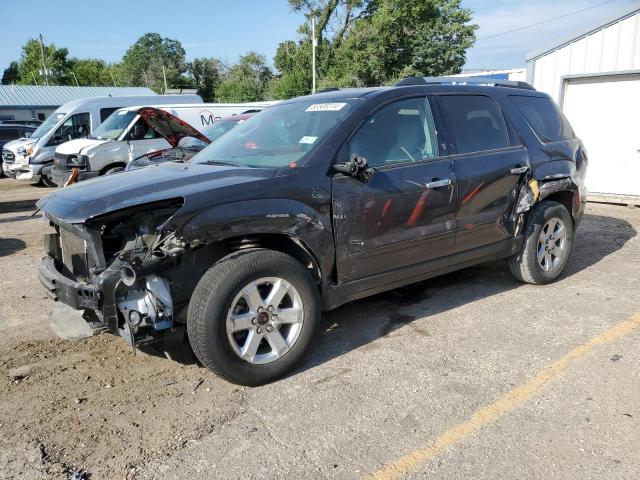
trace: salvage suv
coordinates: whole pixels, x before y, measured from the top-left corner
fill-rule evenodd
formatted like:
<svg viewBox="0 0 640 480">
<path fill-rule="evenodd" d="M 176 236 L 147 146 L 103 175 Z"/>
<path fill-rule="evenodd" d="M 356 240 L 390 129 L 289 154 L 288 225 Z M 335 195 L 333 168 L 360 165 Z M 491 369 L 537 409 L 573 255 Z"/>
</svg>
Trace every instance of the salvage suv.
<svg viewBox="0 0 640 480">
<path fill-rule="evenodd" d="M 45 255 L 38 274 L 49 295 L 98 325 L 124 337 L 134 347 L 186 332 L 194 353 L 205 366 L 232 382 L 254 386 L 280 377 L 300 362 L 325 311 L 350 301 L 487 261 L 505 258 L 518 281 L 542 285 L 556 280 L 566 266 L 585 203 L 586 152 L 552 99 L 525 83 L 489 80 L 411 77 L 392 87 L 334 90 L 282 102 L 242 123 L 185 163 L 168 163 L 89 181 L 51 193 L 38 203 L 50 232 L 45 234 Z"/>
</svg>

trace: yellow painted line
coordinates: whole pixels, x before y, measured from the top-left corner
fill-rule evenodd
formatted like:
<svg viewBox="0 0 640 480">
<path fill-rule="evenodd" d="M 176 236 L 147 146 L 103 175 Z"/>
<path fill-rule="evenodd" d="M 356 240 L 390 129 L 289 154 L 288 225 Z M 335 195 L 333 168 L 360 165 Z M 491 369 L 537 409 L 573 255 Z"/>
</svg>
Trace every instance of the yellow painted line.
<svg viewBox="0 0 640 480">
<path fill-rule="evenodd" d="M 538 372 L 532 380 L 509 391 L 495 402 L 476 411 L 469 420 L 453 427 L 445 432 L 430 445 L 416 450 L 384 466 L 370 477 L 377 480 L 394 480 L 403 476 L 423 463 L 436 457 L 445 449 L 463 440 L 490 423 L 496 420 L 523 403 L 528 400 L 548 383 L 562 375 L 570 365 L 590 353 L 595 347 L 612 342 L 626 335 L 640 326 L 640 312 L 636 314 L 573 350 L 549 366 Z"/>
</svg>

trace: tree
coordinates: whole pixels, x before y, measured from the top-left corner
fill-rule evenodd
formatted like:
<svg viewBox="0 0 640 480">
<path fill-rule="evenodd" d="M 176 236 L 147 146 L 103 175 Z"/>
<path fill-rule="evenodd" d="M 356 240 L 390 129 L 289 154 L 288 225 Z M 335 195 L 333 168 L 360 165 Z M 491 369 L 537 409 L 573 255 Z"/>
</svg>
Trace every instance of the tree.
<svg viewBox="0 0 640 480">
<path fill-rule="evenodd" d="M 200 96 L 206 101 L 212 101 L 215 95 L 215 91 L 221 81 L 220 74 L 221 65 L 219 60 L 212 58 L 197 58 L 188 64 L 188 71 L 194 82 Z"/>
<path fill-rule="evenodd" d="M 19 66 L 17 61 L 11 61 L 9 67 L 4 70 L 2 78 L 2 85 L 8 85 L 18 83 L 19 79 Z"/>
<path fill-rule="evenodd" d="M 57 48 L 54 44 L 44 45 L 43 50 L 38 39 L 29 39 L 22 48 L 22 53 L 18 65 L 18 72 L 19 78 L 17 83 L 24 84 L 33 84 L 34 80 L 41 84 L 47 83 L 51 85 L 70 85 L 75 83 L 70 73 L 71 69 L 71 62 L 68 58 L 68 50 L 65 48 Z M 44 52 L 46 67 L 46 73 L 45 71 L 42 59 L 42 49 Z"/>
<path fill-rule="evenodd" d="M 251 51 L 240 57 L 239 62 L 229 68 L 225 75 L 223 80 L 216 89 L 215 94 L 217 100 L 223 102 L 243 102 L 258 101 L 264 99 L 267 92 L 267 88 L 273 76 L 271 69 L 267 66 L 265 57 L 253 51 Z"/>
<path fill-rule="evenodd" d="M 360 86 L 386 84 L 408 75 L 441 75 L 459 72 L 464 63 L 466 51 L 473 43 L 476 26 L 470 24 L 471 12 L 461 7 L 460 0 L 378 0 L 288 0 L 293 9 L 302 12 L 307 18 L 316 20 L 317 52 L 317 74 L 319 87 L 338 86 Z M 292 78 L 302 79 L 306 72 L 310 79 L 311 33 L 307 24 L 299 28 L 301 38 L 297 43 L 289 41 L 280 44 L 273 63 L 282 74 L 279 81 L 283 85 L 273 85 L 272 90 L 280 92 L 292 92 Z"/>
<path fill-rule="evenodd" d="M 71 69 L 80 86 L 113 86 L 113 82 L 109 68 L 105 61 L 97 59 L 78 59 L 74 58 L 71 62 L 72 67 Z"/>
<path fill-rule="evenodd" d="M 147 86 L 158 92 L 164 92 L 163 65 L 165 68 L 168 87 L 179 85 L 181 78 L 181 74 L 187 71 L 185 60 L 185 51 L 180 42 L 174 39 L 164 38 L 156 33 L 146 33 L 135 42 L 126 52 L 123 58 L 122 65 L 124 80 L 128 85 L 141 86 Z"/>
</svg>

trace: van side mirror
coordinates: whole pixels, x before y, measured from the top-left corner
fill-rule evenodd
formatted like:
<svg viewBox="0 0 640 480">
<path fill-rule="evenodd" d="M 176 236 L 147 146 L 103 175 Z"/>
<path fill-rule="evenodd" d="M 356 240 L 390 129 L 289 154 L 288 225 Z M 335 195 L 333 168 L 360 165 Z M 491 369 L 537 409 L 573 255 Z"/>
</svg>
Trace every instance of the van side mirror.
<svg viewBox="0 0 640 480">
<path fill-rule="evenodd" d="M 333 165 L 333 169 L 337 172 L 356 178 L 364 183 L 368 183 L 373 176 L 374 172 L 373 168 L 369 167 L 366 158 L 358 155 L 355 153 L 349 161 L 342 163 Z"/>
<path fill-rule="evenodd" d="M 133 140 L 139 140 L 145 137 L 145 130 L 143 126 L 138 124 L 133 127 L 130 137 Z"/>
</svg>

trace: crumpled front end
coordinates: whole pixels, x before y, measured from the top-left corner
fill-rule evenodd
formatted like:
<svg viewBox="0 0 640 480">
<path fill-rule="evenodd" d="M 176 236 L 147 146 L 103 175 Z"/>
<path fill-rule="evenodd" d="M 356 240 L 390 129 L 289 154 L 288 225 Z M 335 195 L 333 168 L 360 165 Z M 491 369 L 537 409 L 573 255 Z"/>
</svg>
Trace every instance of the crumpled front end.
<svg viewBox="0 0 640 480">
<path fill-rule="evenodd" d="M 138 345 L 157 338 L 160 333 L 173 327 L 177 314 L 172 293 L 174 281 L 163 273 L 176 267 L 185 248 L 182 240 L 173 232 L 158 228 L 182 205 L 180 199 L 132 208 L 102 216 L 80 224 L 68 223 L 44 210 L 44 218 L 47 230 L 44 236 L 45 255 L 39 267 L 39 279 L 51 298 L 79 311 L 89 311 L 89 317 L 113 333 L 122 336 L 132 345 Z"/>
</svg>

